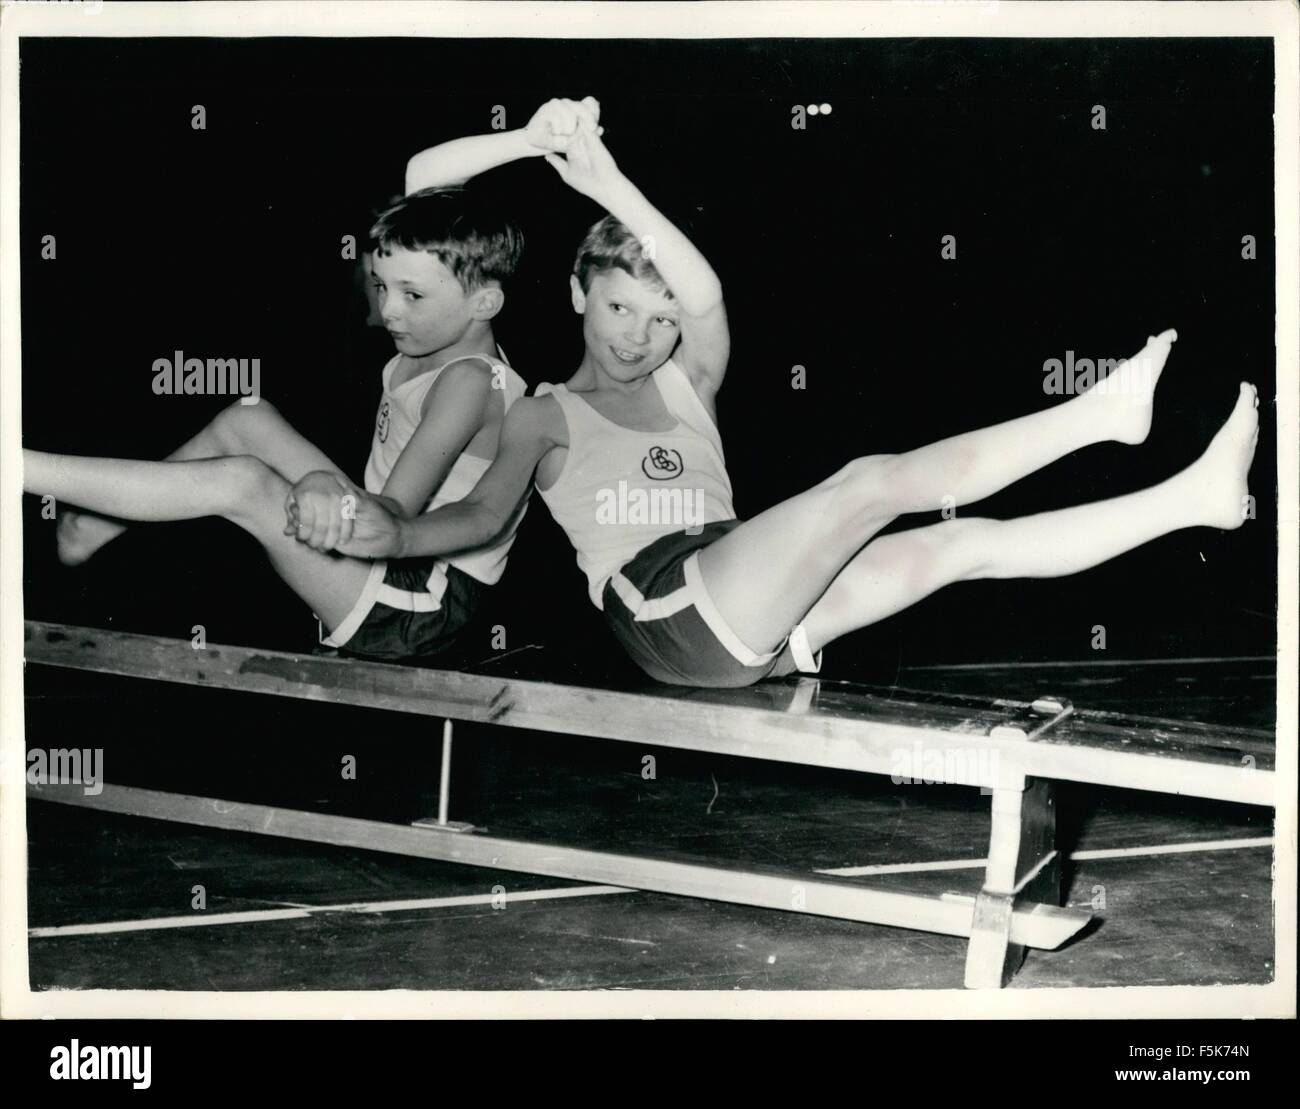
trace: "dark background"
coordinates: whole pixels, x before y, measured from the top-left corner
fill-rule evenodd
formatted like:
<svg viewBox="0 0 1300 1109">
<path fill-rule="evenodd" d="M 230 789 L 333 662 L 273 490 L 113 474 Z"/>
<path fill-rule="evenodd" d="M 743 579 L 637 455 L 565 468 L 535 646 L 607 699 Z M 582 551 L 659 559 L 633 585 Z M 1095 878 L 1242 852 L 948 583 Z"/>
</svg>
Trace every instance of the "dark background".
<svg viewBox="0 0 1300 1109">
<path fill-rule="evenodd" d="M 1269 655 L 1274 650 L 1276 595 L 1274 279 L 1271 44 L 1268 39 L 723 41 L 25 40 L 21 45 L 21 207 L 24 445 L 78 453 L 159 458 L 199 429 L 225 401 L 152 394 L 152 360 L 172 355 L 261 358 L 263 394 L 358 479 L 368 448 L 387 336 L 368 328 L 340 237 L 364 234 L 372 209 L 400 190 L 406 158 L 434 142 L 488 130 L 497 104 L 515 129 L 549 96 L 599 97 L 608 144 L 626 173 L 700 244 L 724 280 L 733 329 L 734 357 L 719 408 L 739 514 L 746 517 L 819 480 L 857 454 L 895 451 L 1058 403 L 1040 388 L 1046 358 L 1129 356 L 1166 326 L 1180 334 L 1159 390 L 1154 431 L 1145 446 L 1095 445 L 967 512 L 1008 517 L 1120 494 L 1155 483 L 1195 459 L 1230 410 L 1242 378 L 1260 386 L 1263 431 L 1252 477 L 1259 519 L 1238 532 L 1184 531 L 1073 579 L 976 583 L 955 587 L 828 650 L 826 675 L 876 678 L 922 662 L 1094 658 L 1092 625 L 1105 624 L 1110 657 Z M 316 625 L 243 534 L 220 520 L 137 527 L 77 571 L 56 565 L 52 526 L 25 500 L 26 615 L 185 636 L 202 623 L 210 641 L 309 647 Z M 497 334 L 529 384 L 567 378 L 581 357 L 581 330 L 568 305 L 566 277 L 576 241 L 600 212 L 535 159 L 490 173 L 479 183 L 506 196 L 528 238 L 527 256 Z M 536 498 L 483 624 L 505 624 L 509 643 L 610 646 L 563 535 Z M 834 112 L 791 128 L 791 106 L 824 101 Z M 943 234 L 957 236 L 958 260 L 940 260 Z M 1242 235 L 1256 236 L 1258 261 L 1241 260 Z M 44 234 L 57 236 L 57 260 L 39 258 Z M 792 366 L 807 367 L 807 390 L 790 390 Z M 206 107 L 207 130 L 190 128 L 192 105 Z M 1093 104 L 1106 106 L 1107 130 L 1090 127 Z"/>
</svg>

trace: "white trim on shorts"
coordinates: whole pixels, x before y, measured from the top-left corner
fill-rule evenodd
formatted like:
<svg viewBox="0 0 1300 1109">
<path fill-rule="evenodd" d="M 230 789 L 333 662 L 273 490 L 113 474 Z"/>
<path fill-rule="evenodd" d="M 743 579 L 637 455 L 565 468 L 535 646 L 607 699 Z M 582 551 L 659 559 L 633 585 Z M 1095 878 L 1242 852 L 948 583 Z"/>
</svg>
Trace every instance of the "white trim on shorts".
<svg viewBox="0 0 1300 1109">
<path fill-rule="evenodd" d="M 692 599 L 687 589 L 682 588 L 663 597 L 648 600 L 627 577 L 619 571 L 613 574 L 609 580 L 619 598 L 633 615 L 634 621 L 641 622 L 671 617 L 692 604 Z"/>
<path fill-rule="evenodd" d="M 823 652 L 819 651 L 813 656 L 804 625 L 800 622 L 792 631 L 789 637 L 788 642 L 793 660 L 798 670 L 804 673 L 819 673 L 822 665 Z"/>
<path fill-rule="evenodd" d="M 822 651 L 812 654 L 803 623 L 796 625 L 788 637 L 772 651 L 765 654 L 757 654 L 749 649 L 732 629 L 715 605 L 704 584 L 699 568 L 698 550 L 691 553 L 683 563 L 685 584 L 677 590 L 662 597 L 648 600 L 621 571 L 616 571 L 608 580 L 623 603 L 632 614 L 635 623 L 668 618 L 693 605 L 712 633 L 737 662 L 745 666 L 759 666 L 768 663 L 789 645 L 796 668 L 802 673 L 819 673 L 822 665 Z"/>
<path fill-rule="evenodd" d="M 356 633 L 377 602 L 398 610 L 416 612 L 434 612 L 441 608 L 442 599 L 448 584 L 446 573 L 447 564 L 440 560 L 435 562 L 425 590 L 414 592 L 398 589 L 383 582 L 388 564 L 386 560 L 377 560 L 372 565 L 359 597 L 351 610 L 329 636 L 320 635 L 319 641 L 322 645 L 337 648 L 343 647 Z"/>
<path fill-rule="evenodd" d="M 784 641 L 773 651 L 762 655 L 752 652 L 733 631 L 716 607 L 704 586 L 698 567 L 698 551 L 693 551 L 683 563 L 685 585 L 664 596 L 648 600 L 621 571 L 614 573 L 609 580 L 620 599 L 632 614 L 636 623 L 668 618 L 693 605 L 711 632 L 737 662 L 745 666 L 759 666 L 771 661 L 784 647 Z"/>
<path fill-rule="evenodd" d="M 686 591 L 690 592 L 696 610 L 717 639 L 740 664 L 748 667 L 765 665 L 784 650 L 785 639 L 772 651 L 764 654 L 757 654 L 749 649 L 732 629 L 714 603 L 704 584 L 698 563 L 699 550 L 691 552 L 683 564 Z"/>
</svg>

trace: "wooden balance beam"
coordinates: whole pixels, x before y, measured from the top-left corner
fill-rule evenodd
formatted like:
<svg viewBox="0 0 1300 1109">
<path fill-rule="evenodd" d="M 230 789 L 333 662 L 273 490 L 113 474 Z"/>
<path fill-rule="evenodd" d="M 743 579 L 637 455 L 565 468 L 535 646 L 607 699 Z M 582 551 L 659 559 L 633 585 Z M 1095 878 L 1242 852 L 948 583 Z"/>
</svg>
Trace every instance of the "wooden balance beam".
<svg viewBox="0 0 1300 1109">
<path fill-rule="evenodd" d="M 1274 806 L 1273 737 L 1259 730 L 1077 710 L 1061 698 L 1042 697 L 1032 702 L 915 693 L 803 678 L 732 691 L 647 685 L 633 690 L 557 683 L 520 675 L 519 662 L 496 661 L 466 670 L 438 670 L 231 646 L 192 647 L 190 641 L 29 621 L 25 630 L 27 663 L 434 716 L 445 720 L 439 820 L 408 826 L 111 785 L 90 797 L 78 785 L 29 786 L 30 798 L 191 824 L 833 917 L 969 937 L 965 984 L 973 988 L 1003 987 L 1020 966 L 1027 948 L 1056 949 L 1087 924 L 1091 913 L 1061 907 L 1060 857 L 1055 846 L 1054 782 L 1065 780 Z M 451 725 L 457 720 L 895 776 L 900 772 L 929 781 L 981 787 L 991 793 L 991 838 L 984 886 L 976 897 L 930 896 L 865 889 L 848 881 L 756 868 L 739 869 L 546 845 L 479 834 L 447 820 Z"/>
</svg>

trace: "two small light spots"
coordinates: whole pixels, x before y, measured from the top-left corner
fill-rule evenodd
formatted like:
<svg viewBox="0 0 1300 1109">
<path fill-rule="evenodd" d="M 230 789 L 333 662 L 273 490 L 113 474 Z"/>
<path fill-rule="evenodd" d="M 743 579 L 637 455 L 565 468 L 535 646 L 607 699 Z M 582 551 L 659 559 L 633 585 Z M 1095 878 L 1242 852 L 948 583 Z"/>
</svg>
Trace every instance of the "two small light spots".
<svg viewBox="0 0 1300 1109">
<path fill-rule="evenodd" d="M 823 115 L 829 115 L 832 111 L 832 105 L 829 103 L 821 103 L 820 105 L 816 104 L 810 104 L 806 106 L 806 111 L 809 116 Z"/>
</svg>

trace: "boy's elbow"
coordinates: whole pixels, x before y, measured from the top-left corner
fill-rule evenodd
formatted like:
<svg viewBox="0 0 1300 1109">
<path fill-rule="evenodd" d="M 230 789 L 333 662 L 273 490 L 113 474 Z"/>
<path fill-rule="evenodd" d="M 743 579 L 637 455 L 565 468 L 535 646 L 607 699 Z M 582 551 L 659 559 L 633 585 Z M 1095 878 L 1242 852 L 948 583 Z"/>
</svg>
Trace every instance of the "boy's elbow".
<svg viewBox="0 0 1300 1109">
<path fill-rule="evenodd" d="M 404 182 L 404 195 L 408 196 L 419 188 L 417 181 L 421 155 L 417 154 L 408 160 L 405 171 Z"/>
<path fill-rule="evenodd" d="M 407 163 L 404 182 L 404 195 L 408 196 L 422 189 L 444 183 L 438 180 L 439 171 L 437 155 L 431 150 L 425 150 L 411 157 Z"/>
</svg>

